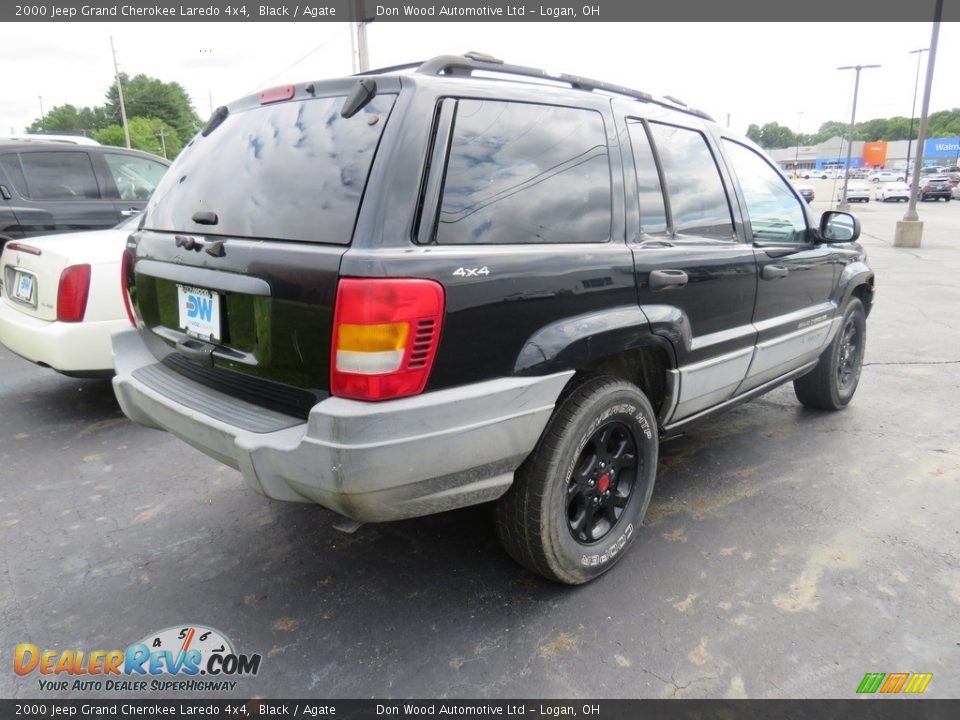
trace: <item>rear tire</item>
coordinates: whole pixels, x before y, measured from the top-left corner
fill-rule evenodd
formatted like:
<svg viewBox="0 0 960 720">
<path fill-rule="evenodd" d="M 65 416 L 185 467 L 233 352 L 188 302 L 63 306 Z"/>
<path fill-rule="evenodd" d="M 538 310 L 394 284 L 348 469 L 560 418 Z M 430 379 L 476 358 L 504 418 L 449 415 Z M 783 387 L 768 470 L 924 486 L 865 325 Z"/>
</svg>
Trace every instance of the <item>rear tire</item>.
<svg viewBox="0 0 960 720">
<path fill-rule="evenodd" d="M 632 384 L 608 375 L 589 379 L 570 393 L 557 407 L 535 449 L 516 472 L 513 485 L 495 506 L 496 532 L 505 550 L 521 565 L 549 579 L 568 584 L 584 584 L 610 569 L 623 555 L 635 539 L 652 494 L 658 455 L 658 432 L 655 413 L 645 395 Z"/>
<path fill-rule="evenodd" d="M 866 316 L 863 304 L 858 298 L 851 298 L 848 303 L 838 332 L 833 340 L 820 356 L 817 366 L 807 374 L 794 381 L 794 389 L 797 399 L 805 406 L 816 409 L 834 411 L 844 408 L 851 401 L 859 382 L 865 349 L 866 333 Z"/>
</svg>

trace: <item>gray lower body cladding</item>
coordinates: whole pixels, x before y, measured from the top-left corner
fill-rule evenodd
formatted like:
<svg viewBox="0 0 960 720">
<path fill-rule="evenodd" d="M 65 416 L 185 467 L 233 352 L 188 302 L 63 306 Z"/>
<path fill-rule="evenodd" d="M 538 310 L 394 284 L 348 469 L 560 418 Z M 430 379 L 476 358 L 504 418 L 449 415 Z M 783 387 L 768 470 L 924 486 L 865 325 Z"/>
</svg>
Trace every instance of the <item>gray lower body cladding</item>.
<svg viewBox="0 0 960 720">
<path fill-rule="evenodd" d="M 189 444 L 241 472 L 251 488 L 273 499 L 317 503 L 354 520 L 366 522 L 394 520 L 440 512 L 496 499 L 510 487 L 514 471 L 535 446 L 572 371 L 537 377 L 504 378 L 397 400 L 372 403 L 330 397 L 313 407 L 306 422 L 264 409 L 193 382 L 157 362 L 134 329 L 114 334 L 115 391 L 124 413 L 141 424 L 169 431 Z"/>
</svg>

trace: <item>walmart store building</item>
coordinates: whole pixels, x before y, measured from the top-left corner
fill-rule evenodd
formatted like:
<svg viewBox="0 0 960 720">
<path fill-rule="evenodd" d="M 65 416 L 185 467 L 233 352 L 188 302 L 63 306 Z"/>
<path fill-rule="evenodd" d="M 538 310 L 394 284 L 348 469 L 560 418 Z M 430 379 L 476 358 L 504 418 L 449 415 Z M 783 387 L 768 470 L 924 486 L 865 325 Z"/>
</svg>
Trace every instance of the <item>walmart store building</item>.
<svg viewBox="0 0 960 720">
<path fill-rule="evenodd" d="M 845 138 L 835 137 L 815 146 L 802 146 L 771 150 L 770 155 L 784 170 L 820 168 L 846 164 L 847 142 Z M 882 167 L 893 169 L 904 169 L 907 164 L 908 140 L 870 142 L 854 141 L 850 161 L 852 168 L 865 167 L 869 168 Z M 924 144 L 922 165 L 927 166 L 933 165 L 956 166 L 960 157 L 960 137 L 928 138 Z M 915 162 L 917 153 L 917 144 L 915 139 L 910 145 L 910 159 Z"/>
</svg>

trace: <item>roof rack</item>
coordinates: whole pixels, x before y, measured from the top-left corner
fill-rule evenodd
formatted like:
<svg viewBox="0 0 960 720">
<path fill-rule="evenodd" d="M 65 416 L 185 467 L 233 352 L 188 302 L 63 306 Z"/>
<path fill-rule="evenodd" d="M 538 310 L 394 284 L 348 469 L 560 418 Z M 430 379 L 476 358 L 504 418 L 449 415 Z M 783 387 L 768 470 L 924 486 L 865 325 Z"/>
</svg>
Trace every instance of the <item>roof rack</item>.
<svg viewBox="0 0 960 720">
<path fill-rule="evenodd" d="M 713 118 L 706 113 L 689 107 L 672 97 L 666 97 L 661 101 L 648 93 L 618 85 L 569 74 L 553 75 L 541 69 L 510 64 L 492 56 L 476 52 L 468 52 L 461 56 L 453 55 L 438 56 L 424 62 L 375 70 L 362 74 L 375 74 L 416 67 L 416 73 L 437 76 L 470 76 L 476 71 L 482 71 L 526 77 L 542 80 L 567 84 L 574 89 L 593 92 L 601 92 L 624 96 L 639 100 L 656 104 L 713 121 Z"/>
</svg>

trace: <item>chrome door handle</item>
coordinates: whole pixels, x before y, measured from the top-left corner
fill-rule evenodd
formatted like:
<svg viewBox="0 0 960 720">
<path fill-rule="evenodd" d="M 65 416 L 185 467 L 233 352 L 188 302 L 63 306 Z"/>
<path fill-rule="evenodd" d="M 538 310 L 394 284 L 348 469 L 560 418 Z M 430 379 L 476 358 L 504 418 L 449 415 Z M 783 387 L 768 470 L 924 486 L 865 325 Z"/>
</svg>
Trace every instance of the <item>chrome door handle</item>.
<svg viewBox="0 0 960 720">
<path fill-rule="evenodd" d="M 651 272 L 649 278 L 649 287 L 651 291 L 655 291 L 675 287 L 682 287 L 686 285 L 688 281 L 688 276 L 684 271 L 676 269 L 669 269 L 665 270 L 656 270 Z"/>
</svg>

